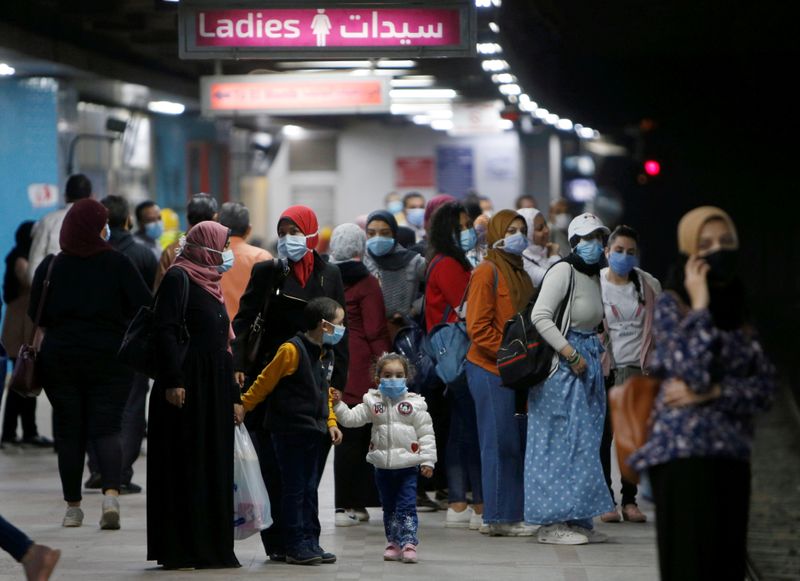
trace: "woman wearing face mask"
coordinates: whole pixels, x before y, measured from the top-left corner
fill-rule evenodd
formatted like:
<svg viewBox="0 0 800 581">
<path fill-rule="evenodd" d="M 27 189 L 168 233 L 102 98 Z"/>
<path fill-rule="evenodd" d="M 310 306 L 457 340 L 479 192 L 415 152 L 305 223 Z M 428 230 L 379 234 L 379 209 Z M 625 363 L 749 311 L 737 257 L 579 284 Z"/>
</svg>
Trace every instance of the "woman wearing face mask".
<svg viewBox="0 0 800 581">
<path fill-rule="evenodd" d="M 74 203 L 66 214 L 60 233 L 60 254 L 47 256 L 40 264 L 34 276 L 27 314 L 35 322 L 44 292 L 40 325 L 46 332 L 37 360 L 37 372 L 53 410 L 54 429 L 57 443 L 59 473 L 67 509 L 62 522 L 63 527 L 80 527 L 83 522 L 81 487 L 87 440 L 92 442 L 101 468 L 103 497 L 100 529 L 120 529 L 119 493 L 122 467 L 121 420 L 134 372 L 117 362 L 116 355 L 129 323 L 140 307 L 151 301 L 151 293 L 130 260 L 109 245 L 108 210 L 94 199 L 84 199 Z M 49 276 L 49 285 L 45 292 L 45 282 Z"/>
<path fill-rule="evenodd" d="M 299 332 L 304 332 L 303 311 L 307 303 L 317 297 L 329 297 L 341 305 L 346 304 L 344 287 L 339 269 L 323 260 L 315 250 L 318 243 L 318 223 L 316 215 L 309 207 L 297 205 L 284 210 L 277 225 L 279 260 L 262 262 L 255 265 L 233 324 L 234 331 L 239 338 L 265 310 L 262 324 L 265 329 L 254 362 L 247 361 L 247 347 L 234 340 L 233 349 L 237 380 L 240 385 L 251 385 L 265 366 L 274 358 L 279 347 Z M 280 471 L 274 454 L 269 432 L 263 426 L 266 407 L 263 403 L 247 414 L 245 422 L 253 437 L 265 482 L 271 499 L 273 526 L 260 534 L 266 553 L 273 560 L 285 560 L 285 544 L 280 515 Z M 340 390 L 346 385 L 348 373 L 348 341 L 346 336 L 333 346 L 333 366 L 329 381 L 331 386 Z M 324 466 L 331 441 L 329 437 L 322 448 L 319 465 Z"/>
<path fill-rule="evenodd" d="M 571 221 L 568 230 L 572 253 L 545 275 L 532 315 L 532 320 L 542 337 L 555 351 L 553 372 L 547 380 L 530 390 L 528 405 L 528 439 L 525 462 L 525 516 L 527 522 L 540 524 L 538 539 L 540 543 L 574 545 L 607 541 L 607 537 L 593 529 L 592 517 L 611 511 L 613 505 L 603 475 L 599 454 L 606 409 L 606 396 L 600 358 L 602 349 L 596 330 L 604 317 L 599 275 L 604 246 L 602 238 L 610 232 L 595 215 L 585 212 Z M 561 304 L 565 304 L 564 322 L 556 320 Z"/>
<path fill-rule="evenodd" d="M 515 414 L 515 395 L 512 390 L 502 387 L 497 364 L 497 352 L 501 344 L 504 326 L 507 320 L 526 306 L 535 291 L 524 269 L 521 254 L 527 246 L 525 219 L 512 210 L 502 210 L 493 216 L 488 224 L 487 243 L 490 249 L 485 259 L 473 272 L 469 285 L 467 301 L 467 331 L 472 342 L 467 355 L 466 371 L 469 389 L 475 404 L 480 449 L 482 488 L 484 504 L 483 521 L 492 536 L 532 536 L 534 529 L 523 524 L 523 466 L 525 417 Z"/>
<path fill-rule="evenodd" d="M 229 248 L 229 229 L 215 222 L 205 221 L 192 227 L 183 241 L 179 254 L 162 281 L 156 306 L 156 343 L 159 355 L 156 379 L 150 399 L 148 434 L 147 528 L 148 560 L 155 560 L 166 569 L 239 567 L 233 548 L 231 491 L 233 487 L 233 448 L 235 413 L 241 407 L 239 388 L 234 379 L 229 342 L 232 335 L 220 284 L 222 273 L 232 265 L 232 252 Z M 180 329 L 184 323 L 190 339 L 183 361 L 179 354 Z M 183 305 L 187 290 L 188 296 L 184 318 Z"/>
<path fill-rule="evenodd" d="M 630 457 L 629 464 L 637 470 L 648 470 L 655 502 L 660 572 L 662 580 L 744 579 L 750 484 L 750 458 L 755 416 L 769 408 L 776 389 L 775 370 L 765 356 L 755 331 L 748 321 L 743 284 L 737 274 L 736 262 L 739 244 L 736 228 L 728 214 L 716 207 L 695 208 L 681 219 L 678 228 L 678 245 L 681 256 L 665 286 L 666 291 L 657 299 L 654 330 L 655 348 L 652 373 L 663 379 L 654 409 L 650 440 Z"/>
<path fill-rule="evenodd" d="M 381 283 L 390 335 L 392 340 L 399 329 L 405 325 L 405 317 L 412 315 L 412 306 L 417 297 L 420 285 L 425 275 L 425 259 L 415 252 L 403 248 L 397 241 L 397 223 L 390 213 L 381 210 L 371 213 L 368 218 L 366 231 L 367 237 L 366 247 L 367 251 L 364 257 L 364 263 L 370 272 Z"/>
<path fill-rule="evenodd" d="M 540 287 L 547 270 L 561 259 L 559 252 L 559 244 L 549 242 L 550 234 L 550 229 L 542 213 L 534 208 L 524 208 L 517 211 L 525 218 L 528 231 L 528 238 L 531 243 L 523 253 L 524 267 L 536 288 Z"/>
<path fill-rule="evenodd" d="M 429 333 L 436 324 L 456 322 L 473 267 L 465 255 L 477 245 L 477 235 L 464 207 L 460 203 L 452 202 L 440 207 L 434 215 L 428 230 L 428 259 L 429 265 L 425 296 L 426 329 Z M 446 442 L 447 481 L 449 506 L 445 526 L 452 528 L 471 528 L 475 531 L 480 527 L 483 509 L 480 456 L 474 403 L 465 378 L 447 385 L 447 401 L 450 413 L 449 432 Z M 466 493 L 471 490 L 473 494 L 473 508 L 468 507 Z M 440 433 L 434 415 L 434 426 L 437 430 L 437 439 L 443 439 L 444 433 Z"/>
<path fill-rule="evenodd" d="M 605 351 L 602 357 L 604 376 L 608 378 L 606 384 L 621 385 L 630 377 L 648 372 L 648 365 L 653 349 L 652 332 L 656 298 L 661 291 L 661 285 L 654 277 L 639 268 L 639 235 L 634 229 L 624 225 L 616 228 L 610 236 L 606 252 L 609 267 L 601 270 L 600 277 L 605 316 L 603 321 L 605 344 Z M 622 517 L 616 509 L 601 516 L 602 522 L 618 522 L 622 520 L 640 523 L 647 520 L 636 504 L 637 486 L 622 477 Z M 614 500 L 611 477 L 611 465 L 612 433 L 610 416 L 607 412 L 600 452 L 606 482 Z"/>
</svg>

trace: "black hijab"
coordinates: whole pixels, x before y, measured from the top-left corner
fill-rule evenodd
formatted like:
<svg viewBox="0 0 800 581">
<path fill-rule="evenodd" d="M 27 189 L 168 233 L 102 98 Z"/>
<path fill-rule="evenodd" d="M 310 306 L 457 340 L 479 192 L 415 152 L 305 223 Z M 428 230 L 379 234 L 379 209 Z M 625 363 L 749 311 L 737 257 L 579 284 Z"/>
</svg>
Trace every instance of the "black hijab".
<svg viewBox="0 0 800 581">
<path fill-rule="evenodd" d="M 377 220 L 386 222 L 389 226 L 392 232 L 392 236 L 395 242 L 390 252 L 383 256 L 376 256 L 371 251 L 367 250 L 370 257 L 378 266 L 381 270 L 396 271 L 404 269 L 418 254 L 402 247 L 398 242 L 398 225 L 393 215 L 389 212 L 385 210 L 379 210 L 371 213 L 368 217 L 366 222 L 367 228 L 372 221 Z"/>
<path fill-rule="evenodd" d="M 6 257 L 5 262 L 6 266 L 3 284 L 3 300 L 7 304 L 19 297 L 21 290 L 19 281 L 16 276 L 15 269 L 15 265 L 18 258 L 28 259 L 32 243 L 32 230 L 35 222 L 31 221 L 26 221 L 21 224 L 16 231 L 15 236 L 15 246 Z"/>
</svg>

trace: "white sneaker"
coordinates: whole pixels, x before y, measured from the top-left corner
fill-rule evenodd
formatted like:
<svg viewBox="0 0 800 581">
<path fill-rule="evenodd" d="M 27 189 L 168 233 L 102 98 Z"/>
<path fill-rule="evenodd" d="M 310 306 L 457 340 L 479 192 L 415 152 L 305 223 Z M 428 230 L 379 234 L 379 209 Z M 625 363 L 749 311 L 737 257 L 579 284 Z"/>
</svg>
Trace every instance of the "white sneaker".
<svg viewBox="0 0 800 581">
<path fill-rule="evenodd" d="M 480 534 L 488 535 L 490 533 L 491 527 L 489 524 L 484 522 L 482 516 L 481 517 L 481 523 L 478 530 L 479 530 Z"/>
<path fill-rule="evenodd" d="M 467 507 L 464 511 L 458 512 L 451 508 L 447 509 L 445 524 L 445 528 L 455 528 L 464 529 L 469 528 L 474 513 L 471 507 Z"/>
<path fill-rule="evenodd" d="M 583 527 L 571 525 L 568 527 L 573 531 L 574 531 L 584 536 L 588 539 L 588 543 L 592 544 L 597 543 L 603 543 L 608 541 L 608 536 L 594 529 L 589 530 Z"/>
<path fill-rule="evenodd" d="M 335 514 L 335 527 L 345 527 L 356 526 L 360 524 L 358 517 L 351 511 L 337 511 Z"/>
<path fill-rule="evenodd" d="M 533 536 L 539 528 L 520 522 L 518 523 L 495 524 L 489 525 L 489 535 L 492 536 L 519 537 L 524 537 Z"/>
<path fill-rule="evenodd" d="M 589 540 L 587 536 L 571 528 L 564 524 L 553 524 L 555 525 L 544 526 L 540 527 L 537 536 L 538 542 L 544 544 L 573 545 L 589 544 Z"/>
<path fill-rule="evenodd" d="M 62 527 L 72 528 L 81 526 L 84 518 L 84 513 L 80 507 L 68 507 L 62 522 Z"/>
<path fill-rule="evenodd" d="M 99 525 L 102 530 L 116 530 L 120 529 L 120 510 L 118 498 L 114 496 L 104 496 L 102 507 L 102 513 Z"/>
<path fill-rule="evenodd" d="M 473 509 L 473 513 L 471 516 L 469 524 L 469 530 L 480 530 L 482 526 L 483 522 L 482 514 L 476 514 Z"/>
<path fill-rule="evenodd" d="M 357 518 L 359 522 L 369 522 L 370 516 L 366 509 L 353 509 L 352 514 Z"/>
</svg>

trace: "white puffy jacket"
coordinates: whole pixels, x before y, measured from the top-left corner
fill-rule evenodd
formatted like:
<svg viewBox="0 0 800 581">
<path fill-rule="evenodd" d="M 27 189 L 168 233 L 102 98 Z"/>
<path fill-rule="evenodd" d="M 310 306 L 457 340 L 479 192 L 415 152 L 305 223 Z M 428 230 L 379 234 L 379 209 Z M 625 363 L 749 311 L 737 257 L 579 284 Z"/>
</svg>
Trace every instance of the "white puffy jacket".
<svg viewBox="0 0 800 581">
<path fill-rule="evenodd" d="M 433 467 L 437 460 L 436 446 L 432 420 L 427 410 L 427 405 L 423 397 L 414 393 L 406 392 L 402 398 L 397 400 L 386 398 L 376 389 L 371 389 L 364 395 L 362 403 L 350 408 L 341 401 L 334 408 L 338 420 L 344 427 L 355 428 L 369 423 L 373 424 L 367 461 L 380 469 L 399 469 L 420 465 Z"/>
</svg>

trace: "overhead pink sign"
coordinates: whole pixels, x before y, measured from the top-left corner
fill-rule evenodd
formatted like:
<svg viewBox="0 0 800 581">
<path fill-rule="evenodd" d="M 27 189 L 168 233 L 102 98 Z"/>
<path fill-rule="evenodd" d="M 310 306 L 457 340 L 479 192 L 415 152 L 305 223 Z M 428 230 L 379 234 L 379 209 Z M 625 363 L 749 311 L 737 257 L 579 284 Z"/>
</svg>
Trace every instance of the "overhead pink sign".
<svg viewBox="0 0 800 581">
<path fill-rule="evenodd" d="M 329 8 L 324 9 L 223 9 L 195 10 L 194 40 L 197 47 L 260 48 L 270 47 L 299 48 L 395 47 L 400 48 L 457 46 L 462 44 L 460 9 L 423 8 L 363 9 Z"/>
</svg>

